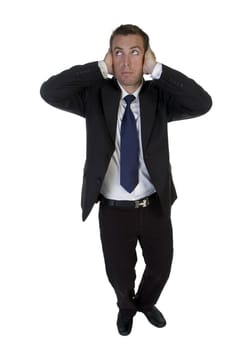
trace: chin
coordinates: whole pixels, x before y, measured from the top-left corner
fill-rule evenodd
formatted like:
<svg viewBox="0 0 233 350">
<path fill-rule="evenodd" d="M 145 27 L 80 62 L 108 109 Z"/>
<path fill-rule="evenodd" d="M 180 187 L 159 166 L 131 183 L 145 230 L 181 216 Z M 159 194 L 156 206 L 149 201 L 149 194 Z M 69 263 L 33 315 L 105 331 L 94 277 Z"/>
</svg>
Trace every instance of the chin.
<svg viewBox="0 0 233 350">
<path fill-rule="evenodd" d="M 126 86 L 132 86 L 137 85 L 137 81 L 130 79 L 122 79 L 118 81 L 121 83 L 119 84 L 122 84 Z"/>
</svg>

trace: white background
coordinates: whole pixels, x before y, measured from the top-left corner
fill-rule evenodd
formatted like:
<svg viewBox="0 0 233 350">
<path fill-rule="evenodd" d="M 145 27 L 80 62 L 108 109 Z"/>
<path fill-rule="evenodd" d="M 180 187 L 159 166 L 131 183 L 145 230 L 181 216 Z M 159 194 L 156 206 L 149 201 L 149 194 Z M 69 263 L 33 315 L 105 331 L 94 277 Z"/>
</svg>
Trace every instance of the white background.
<svg viewBox="0 0 233 350">
<path fill-rule="evenodd" d="M 0 97 L 0 231 L 0 349 L 66 350 L 99 348 L 104 349 L 143 349 L 153 348 L 163 350 L 232 349 L 232 268 L 233 264 L 232 251 L 232 134 L 232 34 L 230 1 L 186 1 L 118 1 L 113 2 L 93 1 L 50 1 L 8 1 L 2 6 L 0 12 L 1 34 Z M 80 196 L 85 149 L 85 124 L 82 118 L 53 108 L 46 104 L 39 95 L 40 84 L 51 76 L 73 65 L 103 59 L 108 47 L 109 36 L 116 26 L 130 22 L 140 26 L 150 35 L 151 43 L 159 61 L 185 73 L 205 88 L 213 98 L 213 107 L 207 115 L 193 120 L 174 123 L 169 126 L 171 160 L 174 178 L 179 197 L 173 208 L 175 255 L 171 277 L 158 303 L 168 322 L 164 329 L 158 329 L 149 324 L 143 314 L 137 314 L 131 336 L 119 337 L 115 324 L 117 313 L 115 295 L 106 278 L 98 229 L 98 210 L 97 205 L 86 222 L 81 222 Z M 138 276 L 144 268 L 139 251 Z"/>
</svg>

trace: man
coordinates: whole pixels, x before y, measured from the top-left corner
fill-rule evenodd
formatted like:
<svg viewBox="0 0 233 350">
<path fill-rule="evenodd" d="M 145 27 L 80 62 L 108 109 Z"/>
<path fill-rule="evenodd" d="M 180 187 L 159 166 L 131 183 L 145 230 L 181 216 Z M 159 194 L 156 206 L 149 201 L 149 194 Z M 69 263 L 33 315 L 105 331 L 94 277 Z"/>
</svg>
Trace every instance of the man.
<svg viewBox="0 0 233 350">
<path fill-rule="evenodd" d="M 211 98 L 199 85 L 181 73 L 157 62 L 154 54 L 150 47 L 148 35 L 138 27 L 133 25 L 121 25 L 111 34 L 110 47 L 103 61 L 94 62 L 75 66 L 49 79 L 41 88 L 41 96 L 50 104 L 58 108 L 78 114 L 86 119 L 87 141 L 87 151 L 84 171 L 81 203 L 83 212 L 83 221 L 87 218 L 95 202 L 100 201 L 99 218 L 101 238 L 107 275 L 116 293 L 119 310 L 117 320 L 118 331 L 122 335 L 128 335 L 131 331 L 134 316 L 137 311 L 143 312 L 151 324 L 158 327 L 165 327 L 166 321 L 162 314 L 155 306 L 170 274 L 173 253 L 172 230 L 170 215 L 171 206 L 176 198 L 176 192 L 173 184 L 169 156 L 167 129 L 167 122 L 197 117 L 205 113 L 211 108 Z M 137 292 L 134 291 L 136 255 L 137 241 L 141 246 L 145 263 L 145 270 Z M 143 74 L 150 74 L 151 80 L 143 81 Z M 109 74 L 114 76 L 109 78 Z"/>
</svg>

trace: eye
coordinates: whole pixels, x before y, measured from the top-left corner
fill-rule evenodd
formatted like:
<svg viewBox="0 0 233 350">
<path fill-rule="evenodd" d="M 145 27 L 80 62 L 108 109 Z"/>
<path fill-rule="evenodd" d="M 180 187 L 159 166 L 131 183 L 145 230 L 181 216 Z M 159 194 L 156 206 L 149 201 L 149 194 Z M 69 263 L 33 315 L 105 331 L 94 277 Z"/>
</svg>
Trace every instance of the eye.
<svg viewBox="0 0 233 350">
<path fill-rule="evenodd" d="M 135 49 L 131 51 L 132 55 L 138 55 L 139 54 L 139 50 Z"/>
<path fill-rule="evenodd" d="M 116 50 L 115 53 L 116 56 L 121 56 L 122 55 L 122 51 L 118 50 Z"/>
</svg>

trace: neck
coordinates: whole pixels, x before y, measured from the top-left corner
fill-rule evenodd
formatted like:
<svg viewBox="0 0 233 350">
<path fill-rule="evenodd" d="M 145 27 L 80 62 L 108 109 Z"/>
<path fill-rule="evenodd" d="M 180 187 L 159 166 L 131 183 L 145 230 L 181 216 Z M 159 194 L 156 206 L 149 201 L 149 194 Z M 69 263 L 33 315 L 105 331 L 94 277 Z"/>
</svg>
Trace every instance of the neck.
<svg viewBox="0 0 233 350">
<path fill-rule="evenodd" d="M 140 88 L 141 88 L 141 87 L 143 83 L 143 82 L 142 80 L 139 84 L 131 86 L 129 85 L 122 85 L 118 82 L 120 81 L 117 81 L 121 89 L 122 90 L 123 90 L 129 94 L 133 94 L 134 93 Z"/>
</svg>

